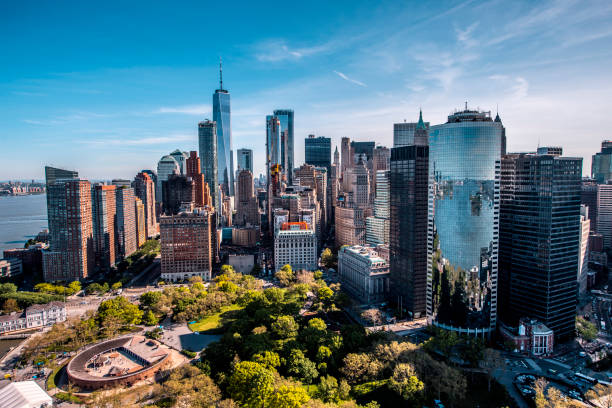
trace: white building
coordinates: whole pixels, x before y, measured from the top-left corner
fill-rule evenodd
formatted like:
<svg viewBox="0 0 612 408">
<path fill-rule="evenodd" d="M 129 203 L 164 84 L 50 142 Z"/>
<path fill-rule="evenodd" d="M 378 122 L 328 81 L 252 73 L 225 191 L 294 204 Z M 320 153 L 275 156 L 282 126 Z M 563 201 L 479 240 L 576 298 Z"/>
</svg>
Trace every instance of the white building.
<svg viewBox="0 0 612 408">
<path fill-rule="evenodd" d="M 0 389 L 0 403 L 3 408 L 44 408 L 53 406 L 53 399 L 34 381 L 22 381 L 20 382 L 13 382 Z"/>
<path fill-rule="evenodd" d="M 590 232 L 590 221 L 588 218 L 588 207 L 584 205 L 581 205 L 580 212 L 580 217 L 581 223 L 579 253 L 578 273 L 577 277 L 579 292 L 581 294 L 585 293 L 587 289 L 588 262 L 589 258 L 587 251 L 588 251 L 588 243 Z"/>
<path fill-rule="evenodd" d="M 66 307 L 64 302 L 53 301 L 47 304 L 41 305 L 36 304 L 29 307 L 22 313 L 14 313 L 0 316 L 0 334 L 21 330 L 50 326 L 56 323 L 66 321 Z"/>
<path fill-rule="evenodd" d="M 377 251 L 375 247 L 355 245 L 357 246 L 343 247 L 339 250 L 338 259 L 338 272 L 342 287 L 364 303 L 369 304 L 383 301 L 389 291 L 389 264 Z"/>
<path fill-rule="evenodd" d="M 157 168 L 157 182 L 155 188 L 155 198 L 157 202 L 162 202 L 162 182 L 167 181 L 169 176 L 172 174 L 181 174 L 180 167 L 173 156 L 167 155 L 161 158 L 158 163 Z"/>
<path fill-rule="evenodd" d="M 317 267 L 317 240 L 315 231 L 309 228 L 306 222 L 284 222 L 279 230 L 275 231 L 274 246 L 274 252 L 275 270 L 278 271 L 286 264 L 290 264 L 294 270 L 305 269 L 313 272 Z"/>
</svg>

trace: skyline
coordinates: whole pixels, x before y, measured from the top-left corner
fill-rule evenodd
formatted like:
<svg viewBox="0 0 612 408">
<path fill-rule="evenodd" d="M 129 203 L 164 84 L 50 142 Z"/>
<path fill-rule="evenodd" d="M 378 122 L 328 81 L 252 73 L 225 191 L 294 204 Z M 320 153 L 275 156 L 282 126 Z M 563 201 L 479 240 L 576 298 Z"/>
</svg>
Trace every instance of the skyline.
<svg viewBox="0 0 612 408">
<path fill-rule="evenodd" d="M 249 4 L 232 8 L 232 19 L 202 19 L 203 14 L 222 15 L 230 11 L 216 4 L 205 8 L 194 2 L 180 10 L 170 7 L 145 7 L 143 2 L 120 7 L 116 3 L 103 10 L 75 2 L 52 5 L 2 4 L 0 34 L 9 39 L 0 54 L 0 138 L 3 142 L 0 179 L 43 179 L 44 164 L 75 170 L 86 179 L 130 178 L 143 168 L 155 169 L 159 159 L 177 148 L 185 151 L 198 150 L 198 122 L 212 117 L 212 95 L 217 88 L 219 56 L 223 58 L 224 87 L 232 94 L 232 149 L 253 148 L 255 176 L 264 173 L 265 118 L 272 110 L 289 108 L 295 110 L 295 166 L 304 162 L 304 139 L 311 133 L 332 138 L 332 152 L 343 136 L 359 141 L 370 140 L 392 147 L 393 123 L 417 120 L 419 107 L 430 124 L 444 123 L 448 114 L 468 101 L 469 107 L 499 112 L 508 134 L 508 151 L 533 151 L 539 145 L 561 145 L 566 156 L 584 157 L 583 174 L 590 174 L 591 155 L 598 151 L 602 140 L 611 138 L 612 118 L 607 114 L 605 103 L 612 98 L 612 75 L 606 67 L 612 60 L 612 51 L 605 50 L 612 31 L 606 23 L 612 14 L 610 2 L 549 1 L 534 7 L 525 1 L 509 4 L 496 0 L 480 3 L 473 1 L 433 4 L 385 2 L 372 7 L 363 2 L 349 9 L 342 4 L 311 3 L 293 8 L 273 7 L 278 13 L 274 24 L 263 24 L 271 7 L 254 7 Z"/>
</svg>

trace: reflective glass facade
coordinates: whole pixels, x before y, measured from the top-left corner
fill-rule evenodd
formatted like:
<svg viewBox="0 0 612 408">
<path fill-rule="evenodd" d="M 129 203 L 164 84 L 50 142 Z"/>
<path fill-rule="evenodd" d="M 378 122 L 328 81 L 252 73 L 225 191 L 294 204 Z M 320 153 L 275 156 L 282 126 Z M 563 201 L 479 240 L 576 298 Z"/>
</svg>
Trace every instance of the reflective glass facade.
<svg viewBox="0 0 612 408">
<path fill-rule="evenodd" d="M 230 95 L 227 90 L 219 89 L 213 95 L 213 121 L 216 122 L 217 140 L 217 163 L 218 181 L 222 186 L 226 194 L 234 195 L 234 180 L 233 157 L 231 130 L 231 120 Z"/>
<path fill-rule="evenodd" d="M 321 136 L 317 137 L 313 135 L 309 135 L 309 137 L 305 139 L 305 163 L 318 167 L 325 167 L 330 175 L 331 167 L 331 138 Z"/>
<path fill-rule="evenodd" d="M 498 251 L 500 156 L 502 139 L 502 126 L 500 122 L 492 122 L 489 113 L 466 110 L 450 115 L 447 123 L 431 127 L 429 133 L 430 162 L 429 169 L 429 222 L 428 229 L 429 273 L 427 287 L 427 314 L 438 324 L 461 331 L 465 329 L 493 330 L 496 324 L 497 312 L 497 256 Z"/>
<path fill-rule="evenodd" d="M 294 158 L 294 111 L 289 109 L 278 109 L 273 112 L 273 115 L 279 119 L 281 126 L 281 130 L 286 133 L 286 137 L 281 139 L 281 161 L 280 163 L 287 177 L 290 186 L 293 182 Z"/>
</svg>

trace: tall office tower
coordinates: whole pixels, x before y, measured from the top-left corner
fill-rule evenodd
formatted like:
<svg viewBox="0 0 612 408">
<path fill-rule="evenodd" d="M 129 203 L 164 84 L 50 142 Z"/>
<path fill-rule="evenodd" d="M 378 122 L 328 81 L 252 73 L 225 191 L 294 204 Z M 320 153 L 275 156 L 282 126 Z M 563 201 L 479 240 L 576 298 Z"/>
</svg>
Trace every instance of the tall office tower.
<svg viewBox="0 0 612 408">
<path fill-rule="evenodd" d="M 392 148 L 389 175 L 390 193 L 390 245 L 391 301 L 396 304 L 401 313 L 410 312 L 413 317 L 420 317 L 425 315 L 427 308 L 428 254 L 428 209 L 429 149 L 425 140 L 419 139 L 425 145 L 411 145 Z"/>
<path fill-rule="evenodd" d="M 280 166 L 282 174 L 285 174 L 286 169 L 282 167 L 281 158 L 281 137 L 282 129 L 280 120 L 274 116 L 268 115 L 266 118 L 266 162 L 268 183 L 270 180 L 270 169 L 276 165 Z"/>
<path fill-rule="evenodd" d="M 144 169 L 140 172 L 143 173 L 148 174 L 152 181 L 153 181 L 154 185 L 157 185 L 157 173 L 153 170 L 148 169 Z"/>
<path fill-rule="evenodd" d="M 353 163 L 357 163 L 360 159 L 361 160 L 368 165 L 371 166 L 371 162 L 373 158 L 375 146 L 375 141 L 367 142 L 363 142 L 351 141 L 351 151 L 353 158 Z M 371 169 L 371 167 L 368 168 Z"/>
<path fill-rule="evenodd" d="M 597 183 L 601 184 L 605 183 L 612 178 L 612 141 L 608 140 L 604 140 L 601 145 L 601 151 L 592 156 L 592 163 L 591 176 L 595 179 Z"/>
<path fill-rule="evenodd" d="M 330 220 L 333 220 L 334 215 L 334 209 L 336 205 L 338 196 L 340 191 L 339 176 L 340 167 L 339 164 L 332 164 L 331 169 L 331 173 L 329 181 L 330 183 L 330 193 L 329 204 L 331 208 L 331 216 Z"/>
<path fill-rule="evenodd" d="M 554 331 L 556 340 L 568 339 L 574 337 L 577 296 L 576 278 L 579 265 L 580 231 L 580 187 L 582 167 L 582 159 L 545 155 L 523 154 L 509 154 L 502 157 L 499 244 L 500 315 L 502 322 L 516 328 L 521 318 L 536 319 Z"/>
<path fill-rule="evenodd" d="M 377 171 L 382 170 L 390 170 L 390 160 L 391 152 L 389 148 L 382 146 L 376 146 L 373 152 L 372 164 L 370 172 L 370 181 L 371 191 L 375 192 L 377 187 L 376 184 L 376 175 Z"/>
<path fill-rule="evenodd" d="M 233 224 L 239 226 L 244 226 L 251 225 L 256 226 L 260 224 L 259 206 L 256 196 L 254 195 L 253 180 L 252 173 L 248 170 L 241 170 L 238 175 L 236 200 L 236 214 L 233 218 Z"/>
<path fill-rule="evenodd" d="M 374 202 L 374 208 L 373 217 L 366 217 L 366 242 L 370 245 L 375 246 L 379 244 L 384 244 L 389 245 L 390 233 L 390 175 L 389 170 L 380 170 L 376 172 L 376 190 Z"/>
<path fill-rule="evenodd" d="M 337 246 L 350 245 L 366 245 L 366 218 L 372 214 L 370 208 L 361 208 L 355 205 L 349 198 L 349 194 L 344 193 L 339 195 L 335 211 L 335 242 Z"/>
<path fill-rule="evenodd" d="M 243 149 L 237 149 L 237 171 L 238 175 L 242 170 L 247 170 L 253 173 L 253 151 L 250 149 Z"/>
<path fill-rule="evenodd" d="M 280 122 L 280 127 L 284 133 L 284 137 L 281 138 L 281 165 L 287 178 L 287 182 L 289 185 L 293 184 L 294 156 L 294 111 L 289 109 L 279 109 L 274 110 L 273 114 Z"/>
<path fill-rule="evenodd" d="M 426 135 L 430 126 L 430 122 L 423 122 L 422 117 L 422 111 L 420 111 L 418 123 L 406 123 L 406 122 L 394 124 L 393 141 L 393 147 L 398 147 L 414 145 L 426 145 L 427 141 L 423 139 L 423 135 Z M 416 128 L 419 127 L 426 132 L 422 131 L 415 135 Z"/>
<path fill-rule="evenodd" d="M 93 234 L 91 192 L 91 186 L 88 181 L 76 179 L 78 173 L 49 167 L 46 167 L 47 195 L 50 238 L 50 251 L 43 251 L 43 268 L 45 281 L 54 281 L 59 280 L 68 281 L 85 279 L 93 273 L 94 269 Z"/>
<path fill-rule="evenodd" d="M 305 164 L 295 170 L 295 180 L 297 184 L 299 181 L 299 186 L 308 187 L 315 192 L 316 200 L 319 204 L 320 213 L 315 215 L 318 220 L 319 220 L 320 224 L 317 228 L 321 231 L 325 231 L 327 227 L 327 169 L 324 167 L 316 167 L 310 164 Z"/>
<path fill-rule="evenodd" d="M 334 153 L 334 157 L 333 164 L 337 164 L 335 165 L 340 166 L 340 157 L 337 146 L 336 145 Z"/>
<path fill-rule="evenodd" d="M 177 174 L 181 174 L 179 165 L 173 157 L 168 155 L 162 157 L 158 163 L 157 170 L 157 183 L 155 193 L 156 191 L 156 202 L 163 202 L 162 189 L 162 183 L 167 180 L 170 175 Z"/>
<path fill-rule="evenodd" d="M 93 234 L 95 258 L 96 267 L 103 271 L 109 271 L 112 266 L 116 263 L 117 257 L 116 226 L 116 186 L 112 185 L 95 184 L 91 189 L 92 200 Z"/>
<path fill-rule="evenodd" d="M 331 138 L 321 136 L 317 137 L 311 134 L 305 140 L 305 163 L 318 167 L 324 167 L 327 169 L 327 173 L 330 174 L 331 166 Z"/>
<path fill-rule="evenodd" d="M 597 187 L 597 226 L 596 231 L 603 236 L 604 244 L 604 248 L 612 248 L 612 184 L 599 184 Z"/>
<path fill-rule="evenodd" d="M 146 239 L 146 223 L 145 206 L 140 198 L 135 198 L 134 202 L 135 212 L 136 234 L 137 243 L 137 247 L 141 247 L 145 243 Z"/>
<path fill-rule="evenodd" d="M 162 182 L 163 200 L 164 215 L 174 215 L 178 213 L 183 205 L 189 203 L 195 203 L 195 190 L 192 179 L 184 175 L 172 174 L 166 181 Z"/>
<path fill-rule="evenodd" d="M 145 216 L 145 234 L 147 238 L 155 237 L 159 232 L 159 226 L 157 220 L 156 208 L 155 204 L 156 198 L 156 191 L 154 182 L 148 173 L 143 171 L 143 172 L 137 174 L 132 185 L 134 190 L 135 196 L 141 200 L 144 206 Z"/>
<path fill-rule="evenodd" d="M 222 74 L 222 68 L 220 63 L 220 88 L 216 90 L 213 96 L 213 120 L 216 124 L 217 172 L 218 182 L 221 186 L 225 195 L 234 195 L 234 180 L 233 157 L 231 126 L 231 119 L 230 96 L 228 90 L 223 89 Z M 202 153 L 200 149 L 200 156 L 204 157 Z"/>
<path fill-rule="evenodd" d="M 179 166 L 179 170 L 180 174 L 186 174 L 186 161 L 189 156 L 186 152 L 183 152 L 178 149 L 177 149 L 170 153 L 170 154 L 175 160 Z"/>
<path fill-rule="evenodd" d="M 507 152 L 507 145 L 506 130 L 502 123 L 501 119 L 498 112 L 497 112 L 495 117 L 494 122 L 499 123 L 502 127 L 501 146 L 500 150 L 502 156 L 506 154 Z"/>
<path fill-rule="evenodd" d="M 360 159 L 353 167 L 349 168 L 343 176 L 343 191 L 349 194 L 350 199 L 354 205 L 360 208 L 369 208 L 371 203 L 370 173 L 365 163 Z"/>
<path fill-rule="evenodd" d="M 199 152 L 201 163 L 201 170 L 213 199 L 214 206 L 217 211 L 221 205 L 218 186 L 217 155 L 217 136 L 216 123 L 213 121 L 206 120 L 198 123 Z"/>
<path fill-rule="evenodd" d="M 135 199 L 133 188 L 121 186 L 116 189 L 116 237 L 118 258 L 124 258 L 130 255 L 137 250 L 138 245 L 135 207 L 134 203 Z"/>
<path fill-rule="evenodd" d="M 428 315 L 439 326 L 453 330 L 470 329 L 470 333 L 485 336 L 494 331 L 497 319 L 497 299 L 499 190 L 502 129 L 501 123 L 492 120 L 489 112 L 465 110 L 449 115 L 447 123 L 429 128 L 429 175 L 430 187 L 429 204 L 427 309 Z"/>
<path fill-rule="evenodd" d="M 194 199 L 194 203 L 196 207 L 212 206 L 210 192 L 204 176 L 201 172 L 201 163 L 196 151 L 190 151 L 189 157 L 186 162 L 187 172 L 187 177 L 192 179 L 192 184 Z"/>
<path fill-rule="evenodd" d="M 594 179 L 583 179 L 581 185 L 581 203 L 585 205 L 589 211 L 587 216 L 590 221 L 590 227 L 591 231 L 596 232 L 597 230 L 597 212 L 598 204 L 597 197 L 598 185 Z"/>
<path fill-rule="evenodd" d="M 215 251 L 216 239 L 216 222 L 214 218 L 214 211 L 202 208 L 194 208 L 192 204 L 184 208 L 179 214 L 170 216 L 162 216 L 160 220 L 161 274 L 162 279 L 166 281 L 174 281 L 188 279 L 195 276 L 199 276 L 204 280 L 210 280 Z"/>
<path fill-rule="evenodd" d="M 588 218 L 588 207 L 581 204 L 580 209 L 580 222 L 579 251 L 578 272 L 577 276 L 578 288 L 578 293 L 582 294 L 586 293 L 587 287 L 588 263 L 589 261 L 588 248 L 590 232 L 590 221 Z"/>
<path fill-rule="evenodd" d="M 341 138 L 341 170 L 340 174 L 342 175 L 345 173 L 346 169 L 352 167 L 353 163 L 353 155 L 351 151 L 351 147 L 350 138 L 346 137 Z"/>
</svg>

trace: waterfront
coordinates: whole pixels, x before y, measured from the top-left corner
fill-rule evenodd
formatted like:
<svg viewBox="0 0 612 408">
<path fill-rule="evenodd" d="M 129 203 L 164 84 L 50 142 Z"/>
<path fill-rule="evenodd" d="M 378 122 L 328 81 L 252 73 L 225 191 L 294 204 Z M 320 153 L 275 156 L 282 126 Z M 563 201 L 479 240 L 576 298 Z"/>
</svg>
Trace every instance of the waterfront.
<svg viewBox="0 0 612 408">
<path fill-rule="evenodd" d="M 38 195 L 6 196 L 0 197 L 0 257 L 3 250 L 11 248 L 22 247 L 27 240 L 36 236 L 38 232 L 47 227 L 46 194 L 40 194 Z"/>
</svg>

